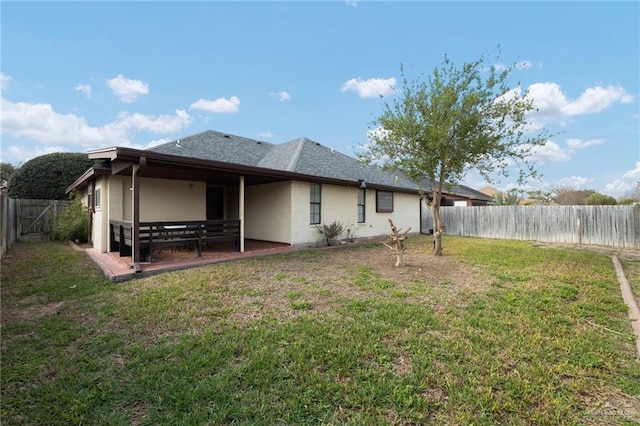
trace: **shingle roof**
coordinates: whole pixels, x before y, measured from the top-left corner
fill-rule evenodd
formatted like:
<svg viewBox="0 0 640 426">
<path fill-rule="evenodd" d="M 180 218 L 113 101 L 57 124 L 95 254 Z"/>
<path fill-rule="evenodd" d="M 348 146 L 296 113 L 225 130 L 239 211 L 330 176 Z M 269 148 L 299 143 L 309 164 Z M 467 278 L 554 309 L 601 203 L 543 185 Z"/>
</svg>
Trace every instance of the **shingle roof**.
<svg viewBox="0 0 640 426">
<path fill-rule="evenodd" d="M 363 179 L 366 183 L 415 190 L 419 190 L 418 185 L 398 172 L 388 172 L 374 166 L 364 166 L 355 159 L 304 137 L 281 144 L 275 144 L 214 131 L 206 131 L 201 133 L 164 144 L 150 149 L 155 152 L 193 158 L 220 161 L 235 164 L 296 173 L 303 175 L 328 178 L 354 182 Z"/>
<path fill-rule="evenodd" d="M 275 145 L 270 143 L 214 131 L 207 131 L 173 141 L 151 148 L 150 151 L 186 157 L 218 161 L 249 166 L 257 166 L 260 161 Z"/>
</svg>

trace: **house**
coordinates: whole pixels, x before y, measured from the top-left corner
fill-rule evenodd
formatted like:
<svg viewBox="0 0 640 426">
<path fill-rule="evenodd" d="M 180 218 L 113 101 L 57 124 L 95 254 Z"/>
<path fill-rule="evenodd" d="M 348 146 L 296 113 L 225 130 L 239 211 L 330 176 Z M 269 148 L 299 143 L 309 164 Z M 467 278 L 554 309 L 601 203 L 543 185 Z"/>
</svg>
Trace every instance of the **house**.
<svg viewBox="0 0 640 426">
<path fill-rule="evenodd" d="M 508 199 L 510 192 L 504 192 L 492 187 L 488 186 L 479 190 L 479 192 L 491 198 L 491 204 L 494 204 L 496 197 L 500 197 L 505 201 Z M 529 204 L 529 200 L 527 200 L 519 196 L 516 201 L 516 205 L 525 205 Z"/>
<path fill-rule="evenodd" d="M 117 147 L 95 150 L 87 154 L 95 164 L 69 187 L 85 200 L 92 214 L 91 227 L 91 240 L 95 248 L 102 252 L 118 251 L 129 245 L 134 268 L 142 260 L 146 240 L 149 259 L 154 247 L 144 238 L 159 240 L 152 233 L 153 227 L 159 224 L 175 226 L 206 225 L 232 221 L 238 235 L 238 251 L 243 251 L 245 239 L 284 243 L 295 246 L 319 244 L 322 238 L 316 225 L 340 222 L 359 238 L 385 236 L 389 231 L 388 218 L 400 227 L 419 231 L 421 220 L 421 186 L 397 172 L 384 171 L 377 167 L 363 165 L 353 158 L 306 138 L 275 144 L 214 131 L 206 131 L 145 150 Z"/>
</svg>

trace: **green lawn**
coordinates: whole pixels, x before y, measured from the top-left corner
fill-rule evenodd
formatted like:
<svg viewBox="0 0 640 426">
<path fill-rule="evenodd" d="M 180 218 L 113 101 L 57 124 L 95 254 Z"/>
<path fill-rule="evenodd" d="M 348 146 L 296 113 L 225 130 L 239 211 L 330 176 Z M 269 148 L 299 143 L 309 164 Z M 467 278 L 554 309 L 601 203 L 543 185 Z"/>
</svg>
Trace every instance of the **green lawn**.
<svg viewBox="0 0 640 426">
<path fill-rule="evenodd" d="M 108 282 L 84 254 L 60 243 L 17 243 L 2 258 L 1 425 L 100 425 L 335 424 L 537 424 L 638 424 L 640 420 L 640 361 L 635 352 L 634 338 L 610 256 L 582 250 L 536 247 L 532 243 L 444 237 L 445 257 L 435 259 L 427 255 L 428 237 L 410 238 L 406 268 L 393 268 L 393 254 L 380 244 L 355 245 L 224 263 L 116 284 Z M 640 261 L 625 259 L 624 267 L 637 275 Z"/>
</svg>

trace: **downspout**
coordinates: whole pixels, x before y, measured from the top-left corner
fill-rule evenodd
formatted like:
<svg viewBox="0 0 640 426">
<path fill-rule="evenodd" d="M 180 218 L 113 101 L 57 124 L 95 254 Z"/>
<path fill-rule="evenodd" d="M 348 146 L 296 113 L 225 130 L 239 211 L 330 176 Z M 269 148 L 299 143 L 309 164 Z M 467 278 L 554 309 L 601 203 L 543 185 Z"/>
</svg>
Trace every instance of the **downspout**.
<svg viewBox="0 0 640 426">
<path fill-rule="evenodd" d="M 245 234 L 244 229 L 244 216 L 245 204 L 244 200 L 245 196 L 245 187 L 244 176 L 240 176 L 239 189 L 239 208 L 240 230 L 240 252 L 245 252 L 244 239 Z"/>
<path fill-rule="evenodd" d="M 140 227 L 140 174 L 146 165 L 146 157 L 140 157 L 138 166 L 134 164 L 132 170 L 132 251 L 132 265 L 135 272 L 141 272 L 140 259 L 140 237 L 139 233 Z"/>
</svg>

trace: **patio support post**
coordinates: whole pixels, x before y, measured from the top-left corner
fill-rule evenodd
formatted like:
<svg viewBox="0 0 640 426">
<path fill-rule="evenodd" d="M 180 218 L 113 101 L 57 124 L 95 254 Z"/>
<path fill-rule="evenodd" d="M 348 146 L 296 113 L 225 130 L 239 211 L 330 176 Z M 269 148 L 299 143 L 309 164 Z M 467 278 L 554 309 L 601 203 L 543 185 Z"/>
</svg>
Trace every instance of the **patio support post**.
<svg viewBox="0 0 640 426">
<path fill-rule="evenodd" d="M 131 238 L 132 244 L 132 264 L 135 272 L 141 272 L 140 259 L 140 177 L 140 173 L 144 168 L 146 164 L 146 157 L 141 157 L 138 165 L 133 164 L 132 173 L 132 234 Z"/>
<path fill-rule="evenodd" d="M 244 215 L 245 201 L 244 203 L 245 193 L 244 176 L 240 176 L 239 189 L 239 210 L 240 228 L 239 233 L 240 231 L 240 252 L 244 252 Z"/>
</svg>

